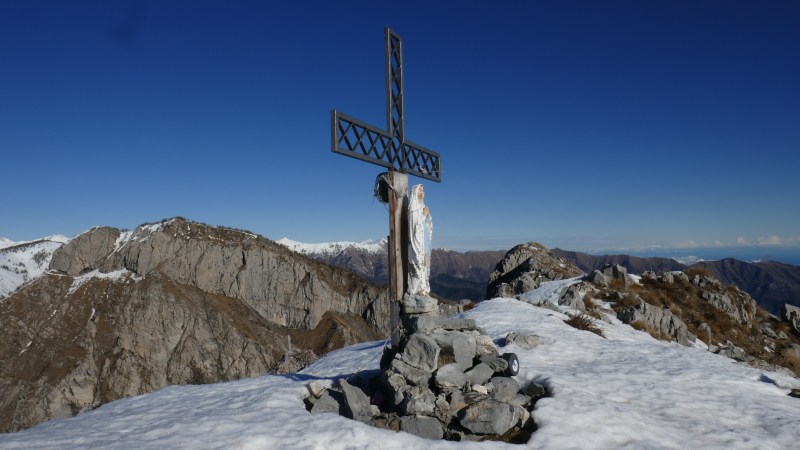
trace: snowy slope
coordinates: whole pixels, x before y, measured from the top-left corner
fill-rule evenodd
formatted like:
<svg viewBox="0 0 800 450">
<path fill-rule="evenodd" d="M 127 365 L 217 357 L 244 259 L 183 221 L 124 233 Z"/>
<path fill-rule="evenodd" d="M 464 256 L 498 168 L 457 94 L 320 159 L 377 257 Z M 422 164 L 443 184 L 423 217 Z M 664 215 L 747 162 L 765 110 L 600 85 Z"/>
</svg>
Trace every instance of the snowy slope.
<svg viewBox="0 0 800 450">
<path fill-rule="evenodd" d="M 552 396 L 539 401 L 533 414 L 538 427 L 527 447 L 552 449 L 571 448 L 749 448 L 772 449 L 795 448 L 800 439 L 800 399 L 788 397 L 789 388 L 800 388 L 799 379 L 747 367 L 701 349 L 656 340 L 614 320 L 612 324 L 600 323 L 608 339 L 567 326 L 561 313 L 511 299 L 496 299 L 482 303 L 464 315 L 475 319 L 498 343 L 510 331 L 532 332 L 544 337 L 544 344 L 529 351 L 511 345 L 503 350 L 517 352 L 521 362 L 519 381 L 536 380 L 551 389 Z M 377 370 L 382 341 L 353 346 L 331 353 L 297 375 L 267 376 L 216 385 L 169 387 L 148 395 L 117 401 L 74 418 L 49 422 L 25 431 L 0 436 L 0 448 L 61 448 L 110 446 L 116 448 L 411 448 L 520 448 L 508 444 L 429 441 L 407 434 L 377 429 L 333 414 L 309 415 L 302 403 L 306 383 L 313 379 L 326 383 L 360 369 Z M 529 298 L 556 300 L 543 293 L 531 294 Z M 544 285 L 541 290 L 553 292 L 553 286 Z"/>
<path fill-rule="evenodd" d="M 387 240 L 370 240 L 359 243 L 345 241 L 325 243 L 304 243 L 292 240 L 284 237 L 276 242 L 287 247 L 296 252 L 311 255 L 333 255 L 338 254 L 348 248 L 352 248 L 360 250 L 364 250 L 371 253 L 376 253 L 385 252 Z"/>
<path fill-rule="evenodd" d="M 1 249 L 15 245 L 15 242 L 9 239 L 2 237 L 0 237 L 0 249 Z"/>
<path fill-rule="evenodd" d="M 0 246 L 0 300 L 6 297 L 22 285 L 39 277 L 47 269 L 54 251 L 69 241 L 66 237 L 58 235 L 27 242 L 15 242 L 5 239 L 1 245 L 10 244 L 5 247 Z"/>
</svg>

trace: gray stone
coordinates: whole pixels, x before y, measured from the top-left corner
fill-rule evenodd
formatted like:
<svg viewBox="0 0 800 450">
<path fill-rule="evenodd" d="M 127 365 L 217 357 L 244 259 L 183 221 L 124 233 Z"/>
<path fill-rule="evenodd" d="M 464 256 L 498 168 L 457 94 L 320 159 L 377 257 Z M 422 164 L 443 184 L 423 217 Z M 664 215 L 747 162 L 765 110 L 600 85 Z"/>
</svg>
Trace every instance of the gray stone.
<svg viewBox="0 0 800 450">
<path fill-rule="evenodd" d="M 653 271 L 650 270 L 643 272 L 641 276 L 643 280 L 657 281 L 658 279 L 658 275 Z"/>
<path fill-rule="evenodd" d="M 459 423 L 465 428 L 469 430 L 473 433 L 482 434 L 490 434 L 501 435 L 507 432 L 518 420 L 515 407 L 509 404 L 490 399 L 487 399 L 482 401 L 476 402 L 468 406 L 459 412 L 458 417 Z"/>
<path fill-rule="evenodd" d="M 421 314 L 438 312 L 438 301 L 431 297 L 423 295 L 413 295 L 406 293 L 403 297 L 401 306 L 404 313 L 409 314 Z"/>
<path fill-rule="evenodd" d="M 446 391 L 446 399 L 449 404 L 452 411 L 456 412 L 462 409 L 468 405 L 464 397 L 463 393 L 459 390 L 452 390 L 450 391 Z"/>
<path fill-rule="evenodd" d="M 401 419 L 401 430 L 408 433 L 427 439 L 439 440 L 443 438 L 444 432 L 442 425 L 436 418 L 423 416 L 403 416 Z"/>
<path fill-rule="evenodd" d="M 454 414 L 444 394 L 439 394 L 436 398 L 434 410 L 433 414 L 438 420 L 444 424 L 446 424 L 450 422 Z"/>
<path fill-rule="evenodd" d="M 535 400 L 546 396 L 546 391 L 545 387 L 535 382 L 531 382 L 524 387 L 523 392 L 527 395 L 531 397 Z"/>
<path fill-rule="evenodd" d="M 410 384 L 420 386 L 427 386 L 432 376 L 432 371 L 422 370 L 414 367 L 399 359 L 393 359 L 390 366 L 391 370 L 400 375 Z"/>
<path fill-rule="evenodd" d="M 730 341 L 728 339 L 726 342 L 721 344 L 716 350 L 715 353 L 723 355 L 733 359 L 740 360 L 744 359 L 745 355 L 744 350 L 738 347 Z"/>
<path fill-rule="evenodd" d="M 333 396 L 331 390 L 325 390 L 316 401 L 310 411 L 311 414 L 326 413 L 333 413 L 341 415 L 344 411 L 342 407 L 342 397 L 338 400 Z M 342 393 L 337 393 L 339 397 Z"/>
<path fill-rule="evenodd" d="M 788 338 L 788 336 L 782 331 L 784 330 L 779 330 L 778 334 L 778 338 L 783 340 L 787 340 Z"/>
<path fill-rule="evenodd" d="M 313 380 L 308 383 L 307 388 L 310 394 L 316 398 L 319 398 L 326 389 L 323 385 L 315 380 Z"/>
<path fill-rule="evenodd" d="M 404 392 L 404 399 L 400 407 L 405 414 L 412 415 L 430 415 L 434 412 L 436 397 L 431 390 L 425 387 L 416 386 L 409 389 Z"/>
<path fill-rule="evenodd" d="M 607 264 L 602 266 L 599 270 L 604 276 L 607 280 L 623 280 L 625 287 L 630 286 L 633 282 L 631 278 L 627 273 L 627 269 L 623 266 L 616 264 Z"/>
<path fill-rule="evenodd" d="M 440 349 L 434 340 L 419 333 L 416 333 L 411 336 L 404 349 L 402 355 L 402 360 L 411 366 L 427 372 L 432 372 L 436 370 Z"/>
<path fill-rule="evenodd" d="M 492 367 L 485 363 L 482 362 L 466 372 L 466 378 L 469 383 L 473 385 L 480 385 L 485 383 L 494 375 L 495 371 Z"/>
<path fill-rule="evenodd" d="M 606 276 L 599 270 L 595 269 L 590 274 L 585 277 L 586 280 L 598 286 L 604 287 L 608 287 L 608 280 Z"/>
<path fill-rule="evenodd" d="M 584 297 L 590 290 L 588 285 L 584 283 L 578 283 L 569 286 L 563 291 L 558 300 L 558 304 L 570 308 L 581 311 L 585 311 L 586 309 L 583 299 Z"/>
<path fill-rule="evenodd" d="M 785 303 L 782 308 L 781 312 L 781 316 L 782 320 L 788 322 L 792 330 L 796 333 L 800 333 L 800 307 L 795 306 Z"/>
<path fill-rule="evenodd" d="M 733 298 L 726 292 L 716 292 L 708 290 L 701 291 L 701 297 L 716 308 L 728 314 L 741 324 L 748 324 L 754 317 L 756 306 L 755 301 L 749 297 L 741 294 Z M 702 279 L 707 281 L 707 278 Z"/>
<path fill-rule="evenodd" d="M 672 273 L 673 272 L 662 272 L 659 277 L 659 281 L 660 281 L 667 284 L 674 284 L 675 280 L 675 278 Z"/>
<path fill-rule="evenodd" d="M 534 335 L 514 332 L 510 332 L 506 337 L 506 345 L 513 343 L 523 349 L 532 349 L 542 344 L 543 342 L 540 336 Z"/>
<path fill-rule="evenodd" d="M 527 408 L 521 405 L 514 405 L 516 414 L 519 418 L 515 424 L 523 428 L 527 423 L 531 416 Z"/>
<path fill-rule="evenodd" d="M 478 328 L 473 318 L 471 319 L 452 317 L 446 317 L 438 315 L 424 314 L 426 315 L 412 316 L 405 319 L 408 328 L 415 332 L 420 332 L 424 333 L 431 332 L 437 329 L 466 331 L 464 330 L 477 330 Z"/>
<path fill-rule="evenodd" d="M 437 344 L 440 348 L 440 361 L 450 359 L 459 365 L 462 371 L 471 367 L 477 352 L 477 344 L 475 338 L 470 334 L 459 331 L 445 331 L 443 332 L 436 332 L 429 335 Z"/>
<path fill-rule="evenodd" d="M 520 392 L 518 392 L 510 402 L 512 405 L 525 407 L 529 405 L 533 399 L 529 396 Z"/>
<path fill-rule="evenodd" d="M 476 350 L 476 354 L 480 356 L 483 355 L 498 355 L 497 349 L 493 341 L 489 335 L 481 334 L 475 338 L 477 347 Z"/>
<path fill-rule="evenodd" d="M 624 323 L 628 324 L 639 321 L 664 334 L 672 337 L 679 343 L 686 346 L 691 346 L 688 334 L 689 334 L 687 325 L 667 309 L 652 305 L 641 300 L 639 306 L 635 307 L 625 307 L 617 315 L 618 319 Z"/>
<path fill-rule="evenodd" d="M 371 406 L 369 397 L 360 389 L 349 384 L 345 379 L 340 379 L 339 384 L 344 396 L 344 415 L 349 418 L 365 423 L 369 423 L 373 416 L 373 412 Z"/>
<path fill-rule="evenodd" d="M 760 325 L 760 329 L 763 334 L 768 337 L 773 339 L 777 339 L 779 337 L 778 336 L 775 332 L 769 325 L 765 323 L 761 323 Z"/>
<path fill-rule="evenodd" d="M 484 363 L 490 367 L 494 372 L 502 372 L 506 370 L 508 366 L 508 362 L 500 356 L 483 356 L 479 358 L 480 362 Z M 537 338 L 539 336 L 534 336 Z"/>
<path fill-rule="evenodd" d="M 453 387 L 459 388 L 464 386 L 468 379 L 458 364 L 452 363 L 453 364 L 448 364 L 438 369 L 434 376 L 434 382 L 436 386 L 440 388 Z"/>
<path fill-rule="evenodd" d="M 512 402 L 520 389 L 518 382 L 512 378 L 508 377 L 494 377 L 491 381 L 495 388 L 491 395 L 496 400 L 508 403 Z"/>
<path fill-rule="evenodd" d="M 475 392 L 463 392 L 463 400 L 467 405 L 471 405 L 480 402 L 485 401 L 491 399 L 487 394 Z"/>
</svg>

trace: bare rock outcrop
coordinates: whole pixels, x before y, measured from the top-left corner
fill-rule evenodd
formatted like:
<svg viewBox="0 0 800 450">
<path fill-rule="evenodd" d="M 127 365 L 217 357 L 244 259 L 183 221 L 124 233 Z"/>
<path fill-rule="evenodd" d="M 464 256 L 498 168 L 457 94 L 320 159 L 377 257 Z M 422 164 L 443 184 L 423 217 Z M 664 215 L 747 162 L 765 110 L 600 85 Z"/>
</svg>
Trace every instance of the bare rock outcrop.
<svg viewBox="0 0 800 450">
<path fill-rule="evenodd" d="M 686 346 L 691 346 L 688 328 L 686 324 L 679 318 L 671 313 L 669 309 L 659 307 L 640 301 L 639 305 L 635 306 L 626 307 L 618 313 L 618 317 L 623 323 L 630 324 L 638 322 L 650 328 L 663 335 L 669 336 L 679 343 Z"/>
<path fill-rule="evenodd" d="M 538 243 L 531 242 L 518 245 L 507 252 L 505 256 L 497 265 L 494 271 L 490 274 L 486 297 L 490 298 L 499 297 L 511 297 L 538 288 L 543 281 L 559 280 L 578 276 L 584 274 L 573 263 L 555 256 L 550 250 Z"/>
<path fill-rule="evenodd" d="M 85 272 L 99 267 L 102 262 L 110 255 L 115 248 L 115 244 L 121 233 L 118 229 L 107 227 L 95 227 L 75 237 L 68 245 L 68 249 L 60 248 L 54 253 L 50 265 L 50 269 L 60 271 L 73 277 Z"/>
<path fill-rule="evenodd" d="M 784 304 L 782 308 L 781 315 L 782 320 L 786 322 L 790 325 L 792 331 L 797 334 L 800 334 L 800 307 L 795 306 L 788 304 Z"/>
<path fill-rule="evenodd" d="M 388 307 L 384 291 L 367 285 L 350 273 L 299 255 L 278 244 L 250 233 L 189 222 L 182 219 L 173 219 L 159 224 L 141 226 L 130 232 L 123 233 L 109 228 L 95 228 L 83 234 L 57 251 L 51 264 L 52 269 L 62 271 L 71 276 L 93 269 L 108 273 L 124 269 L 143 276 L 157 272 L 178 283 L 186 284 L 207 292 L 212 292 L 243 300 L 264 318 L 274 323 L 292 328 L 314 328 L 327 310 L 363 316 L 382 332 L 388 332 Z"/>
</svg>

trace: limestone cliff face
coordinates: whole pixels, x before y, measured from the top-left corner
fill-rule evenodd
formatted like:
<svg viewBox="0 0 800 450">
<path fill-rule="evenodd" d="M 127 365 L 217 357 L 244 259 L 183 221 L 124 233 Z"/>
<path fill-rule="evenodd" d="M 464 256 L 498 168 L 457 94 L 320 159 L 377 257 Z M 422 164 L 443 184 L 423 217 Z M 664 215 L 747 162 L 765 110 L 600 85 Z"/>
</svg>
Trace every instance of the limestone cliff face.
<svg viewBox="0 0 800 450">
<path fill-rule="evenodd" d="M 146 393 L 172 384 L 207 383 L 257 376 L 275 367 L 286 351 L 287 335 L 291 335 L 294 346 L 303 347 L 307 342 L 315 351 L 330 350 L 331 341 L 343 345 L 388 335 L 388 307 L 384 290 L 368 285 L 354 275 L 298 255 L 266 239 L 244 232 L 175 219 L 159 224 L 142 226 L 129 233 L 106 227 L 89 230 L 58 250 L 52 259 L 49 272 L 0 303 L 0 431 L 15 431 L 52 418 L 66 417 L 116 399 Z"/>
<path fill-rule="evenodd" d="M 243 300 L 264 318 L 274 323 L 292 328 L 314 328 L 327 310 L 366 317 L 380 332 L 388 332 L 388 308 L 384 291 L 367 285 L 354 275 L 299 255 L 271 241 L 246 232 L 192 223 L 179 218 L 159 224 L 142 226 L 131 232 L 122 233 L 110 228 L 94 228 L 57 251 L 50 268 L 73 276 L 94 269 L 107 273 L 125 269 L 145 277 L 152 273 L 161 273 L 168 279 L 200 289 Z"/>
</svg>

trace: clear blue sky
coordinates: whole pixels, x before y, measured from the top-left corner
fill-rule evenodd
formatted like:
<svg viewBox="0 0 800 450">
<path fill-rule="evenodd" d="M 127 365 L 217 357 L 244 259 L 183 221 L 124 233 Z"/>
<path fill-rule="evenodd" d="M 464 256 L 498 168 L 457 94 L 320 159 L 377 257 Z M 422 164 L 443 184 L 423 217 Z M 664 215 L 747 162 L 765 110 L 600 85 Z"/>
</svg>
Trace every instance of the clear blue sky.
<svg viewBox="0 0 800 450">
<path fill-rule="evenodd" d="M 664 1 L 442 2 L 58 1 L 4 0 L 0 10 L 0 236 L 22 241 L 50 234 L 73 235 L 95 224 L 131 228 L 141 223 L 178 215 L 211 224 L 243 228 L 277 239 L 285 236 L 307 242 L 380 238 L 388 232 L 387 210 L 371 198 L 373 179 L 382 168 L 331 153 L 329 111 L 334 108 L 378 126 L 385 127 L 383 28 L 390 25 L 404 39 L 406 138 L 442 153 L 443 184 L 424 181 L 434 220 L 434 245 L 460 249 L 506 248 L 529 239 L 574 250 L 723 247 L 773 244 L 767 249 L 800 248 L 800 2 Z"/>
</svg>

